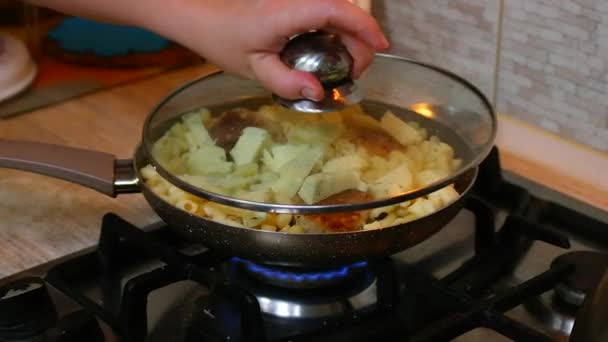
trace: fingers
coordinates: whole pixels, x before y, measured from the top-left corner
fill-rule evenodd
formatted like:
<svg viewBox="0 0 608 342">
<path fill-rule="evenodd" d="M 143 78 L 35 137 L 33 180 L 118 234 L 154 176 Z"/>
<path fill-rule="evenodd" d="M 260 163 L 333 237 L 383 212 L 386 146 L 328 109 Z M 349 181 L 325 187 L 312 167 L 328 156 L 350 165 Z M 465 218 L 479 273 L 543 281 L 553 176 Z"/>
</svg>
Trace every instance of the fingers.
<svg viewBox="0 0 608 342">
<path fill-rule="evenodd" d="M 323 89 L 319 81 L 312 74 L 291 69 L 284 64 L 280 59 L 278 55 L 269 53 L 257 53 L 250 56 L 250 64 L 256 79 L 266 88 L 279 96 L 288 99 L 293 99 L 306 98 L 317 101 L 323 99 Z"/>
<path fill-rule="evenodd" d="M 358 79 L 365 69 L 370 65 L 374 58 L 375 50 L 371 48 L 362 42 L 357 38 L 347 33 L 342 33 L 338 31 L 333 30 L 329 30 L 333 33 L 338 34 L 341 40 L 353 58 L 354 62 L 352 73 L 352 77 L 355 79 Z"/>
<path fill-rule="evenodd" d="M 389 45 L 387 40 L 375 19 L 364 10 L 346 0 L 292 0 L 288 2 L 288 7 L 285 3 L 282 14 L 277 19 L 276 25 L 278 25 L 280 31 L 284 31 L 286 36 L 298 34 L 313 29 L 320 29 L 330 27 L 349 34 L 358 39 L 376 51 L 386 49 Z"/>
<path fill-rule="evenodd" d="M 359 7 L 347 1 L 339 0 L 327 1 L 331 6 L 327 14 L 327 25 L 349 33 L 363 42 L 370 47 L 376 50 L 383 50 L 389 47 L 389 43 L 376 20 L 370 15 Z"/>
<path fill-rule="evenodd" d="M 357 79 L 372 61 L 376 51 L 388 48 L 388 43 L 376 20 L 364 10 L 346 0 L 305 0 L 273 1 L 269 0 L 256 3 L 261 6 L 255 10 L 261 13 L 275 13 L 269 19 L 265 26 L 265 32 L 273 32 L 278 33 L 269 38 L 265 48 L 253 47 L 250 52 L 250 65 L 256 79 L 268 89 L 280 96 L 288 99 L 307 98 L 318 101 L 323 98 L 323 90 L 317 78 L 309 73 L 292 70 L 281 61 L 277 53 L 284 47 L 285 38 L 311 30 L 324 29 L 335 33 L 339 35 L 352 56 L 354 61 L 352 77 Z"/>
</svg>

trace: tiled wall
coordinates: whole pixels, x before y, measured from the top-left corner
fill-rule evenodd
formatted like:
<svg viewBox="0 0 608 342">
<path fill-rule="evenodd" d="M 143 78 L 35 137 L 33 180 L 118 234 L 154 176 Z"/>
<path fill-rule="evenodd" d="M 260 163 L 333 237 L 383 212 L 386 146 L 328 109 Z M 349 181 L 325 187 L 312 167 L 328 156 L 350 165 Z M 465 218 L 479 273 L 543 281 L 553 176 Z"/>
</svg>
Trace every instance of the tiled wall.
<svg viewBox="0 0 608 342">
<path fill-rule="evenodd" d="M 504 11 L 500 11 L 501 0 L 373 0 L 374 12 L 389 35 L 394 53 L 436 63 L 463 75 L 477 85 L 493 100 L 496 91 L 496 106 L 499 112 L 516 117 L 537 126 L 603 151 L 608 151 L 608 0 L 504 0 Z M 499 68 L 495 69 L 497 47 L 501 48 Z M 502 14 L 502 34 L 498 32 Z"/>
<path fill-rule="evenodd" d="M 462 75 L 473 82 L 485 92 L 487 96 L 492 97 L 495 71 L 496 33 L 499 10 L 499 1 L 469 0 L 373 0 L 373 13 L 380 22 L 391 43 L 391 53 L 413 58 L 445 67 Z"/>
</svg>

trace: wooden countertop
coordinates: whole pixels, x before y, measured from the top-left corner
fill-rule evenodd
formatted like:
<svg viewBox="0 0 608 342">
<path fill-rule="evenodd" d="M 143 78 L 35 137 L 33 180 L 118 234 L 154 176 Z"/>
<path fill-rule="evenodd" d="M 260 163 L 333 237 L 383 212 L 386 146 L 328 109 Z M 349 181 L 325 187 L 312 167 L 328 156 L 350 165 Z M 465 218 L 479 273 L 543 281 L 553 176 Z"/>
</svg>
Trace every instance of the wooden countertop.
<svg viewBox="0 0 608 342">
<path fill-rule="evenodd" d="M 102 216 L 108 212 L 115 212 L 138 226 L 158 221 L 157 217 L 140 195 L 126 195 L 113 199 L 88 189 L 55 179 L 13 170 L 0 169 L 0 278 L 35 265 L 93 245 L 97 240 Z M 0 121 L 0 137 L 55 143 L 110 152 L 121 158 L 129 158 L 140 139 L 142 124 L 148 112 L 158 100 L 183 83 L 213 70 L 213 66 L 203 65 L 178 70 L 86 96 L 8 119 Z M 558 189 L 608 211 L 608 191 L 596 183 L 589 183 L 552 167 L 532 162 L 524 156 L 507 149 L 501 149 L 503 167 L 545 185 Z"/>
</svg>

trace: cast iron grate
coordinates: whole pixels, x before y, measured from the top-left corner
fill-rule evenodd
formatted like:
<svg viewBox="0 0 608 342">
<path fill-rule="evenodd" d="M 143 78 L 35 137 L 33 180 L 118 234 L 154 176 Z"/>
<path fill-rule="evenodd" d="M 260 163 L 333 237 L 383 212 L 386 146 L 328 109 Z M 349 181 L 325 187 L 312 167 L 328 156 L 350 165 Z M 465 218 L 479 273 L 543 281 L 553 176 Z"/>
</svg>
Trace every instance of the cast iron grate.
<svg viewBox="0 0 608 342">
<path fill-rule="evenodd" d="M 276 339 L 283 341 L 361 341 L 384 337 L 392 340 L 417 341 L 436 341 L 449 340 L 477 327 L 486 327 L 514 340 L 551 341 L 549 337 L 507 317 L 503 313 L 520 304 L 526 299 L 550 290 L 558 280 L 573 270 L 569 267 L 555 267 L 517 286 L 500 293 L 487 292 L 500 277 L 509 274 L 534 240 L 541 240 L 565 248 L 569 247 L 568 240 L 539 223 L 542 212 L 535 206 L 536 200 L 526 190 L 503 181 L 501 177 L 498 152 L 496 148 L 481 167 L 480 177 L 466 206 L 476 216 L 475 255 L 458 269 L 442 279 L 435 279 L 415 267 L 396 263 L 389 259 L 370 262 L 370 267 L 377 276 L 377 305 L 373 314 L 347 319 L 324 325 L 313 331 Z M 104 216 L 98 248 L 95 252 L 68 261 L 55 267 L 48 273 L 47 281 L 108 323 L 126 340 L 133 342 L 145 341 L 147 333 L 147 297 L 154 290 L 182 280 L 192 280 L 208 288 L 217 301 L 230 303 L 232 317 L 239 322 L 238 327 L 228 326 L 211 311 L 204 311 L 201 323 L 189 327 L 188 340 L 207 341 L 226 340 L 229 335 L 231 341 L 269 341 L 269 335 L 256 297 L 230 281 L 224 273 L 218 271 L 220 265 L 229 262 L 229 258 L 204 249 L 197 253 L 183 253 L 178 247 L 187 242 L 164 227 L 148 233 L 141 230 L 113 214 Z M 83 273 L 94 274 L 99 282 L 116 282 L 112 288 L 119 288 L 115 293 L 102 293 L 103 301 L 95 300 L 75 286 Z M 162 261 L 156 269 L 131 277 L 124 286 L 120 286 L 119 275 L 126 266 L 148 256 Z M 509 210 L 509 214 L 499 231 L 495 226 L 495 212 L 498 205 Z"/>
</svg>

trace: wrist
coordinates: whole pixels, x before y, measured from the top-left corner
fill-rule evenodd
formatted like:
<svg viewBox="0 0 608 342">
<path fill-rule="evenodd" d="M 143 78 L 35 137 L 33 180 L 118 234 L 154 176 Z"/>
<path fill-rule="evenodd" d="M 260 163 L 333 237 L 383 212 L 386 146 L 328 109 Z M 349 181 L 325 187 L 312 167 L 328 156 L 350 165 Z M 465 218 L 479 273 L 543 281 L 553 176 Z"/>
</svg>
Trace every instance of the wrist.
<svg viewBox="0 0 608 342">
<path fill-rule="evenodd" d="M 209 20 L 210 6 L 213 1 L 207 0 L 135 0 L 143 3 L 145 11 L 140 12 L 136 19 L 138 26 L 145 28 L 194 50 L 200 53 L 200 36 L 208 34 L 206 28 Z"/>
</svg>

